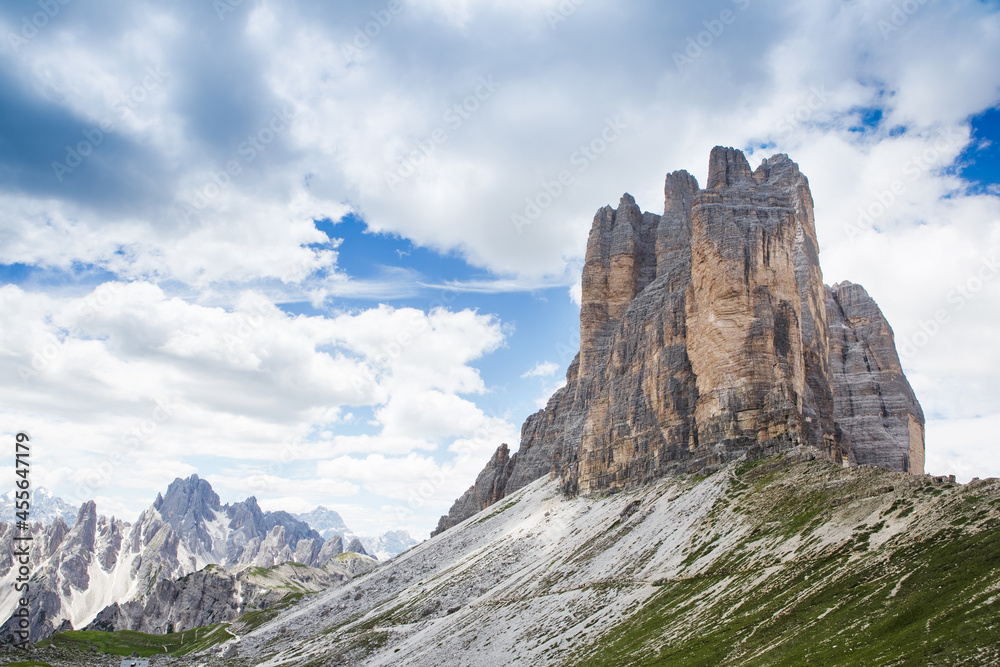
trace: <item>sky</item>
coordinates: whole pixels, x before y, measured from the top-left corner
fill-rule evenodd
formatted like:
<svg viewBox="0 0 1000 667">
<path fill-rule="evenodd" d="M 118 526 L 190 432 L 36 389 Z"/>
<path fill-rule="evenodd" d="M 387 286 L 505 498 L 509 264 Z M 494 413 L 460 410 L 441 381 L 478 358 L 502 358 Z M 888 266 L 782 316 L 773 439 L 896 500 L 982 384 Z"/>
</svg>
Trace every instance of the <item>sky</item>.
<svg viewBox="0 0 1000 667">
<path fill-rule="evenodd" d="M 595 211 L 629 191 L 645 211 L 662 212 L 664 174 L 686 168 L 704 185 L 711 147 L 740 147 L 754 166 L 774 153 L 787 153 L 811 180 L 825 282 L 860 282 L 878 302 L 894 329 L 903 365 L 927 416 L 927 472 L 968 478 L 1000 475 L 1000 358 L 996 330 L 1000 308 L 1000 4 L 994 0 L 718 0 L 709 2 L 569 0 L 396 0 L 353 2 L 238 0 L 111 1 L 9 0 L 0 7 L 0 433 L 9 444 L 3 475 L 12 487 L 15 433 L 32 437 L 31 481 L 75 504 L 94 497 L 101 512 L 131 521 L 175 478 L 197 473 L 229 503 L 254 495 L 265 509 L 304 512 L 321 505 L 334 509 L 361 535 L 402 528 L 424 538 L 503 441 L 517 448 L 520 424 L 559 387 L 579 342 L 579 282 L 587 236 Z"/>
</svg>

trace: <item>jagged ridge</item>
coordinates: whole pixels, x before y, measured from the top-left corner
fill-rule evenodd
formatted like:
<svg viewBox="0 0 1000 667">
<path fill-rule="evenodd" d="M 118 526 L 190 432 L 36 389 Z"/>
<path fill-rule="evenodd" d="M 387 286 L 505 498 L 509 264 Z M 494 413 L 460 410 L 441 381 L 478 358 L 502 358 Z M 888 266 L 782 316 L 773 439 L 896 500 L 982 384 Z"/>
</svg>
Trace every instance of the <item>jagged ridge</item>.
<svg viewBox="0 0 1000 667">
<path fill-rule="evenodd" d="M 93 500 L 83 504 L 71 528 L 59 515 L 48 525 L 34 523 L 31 528 L 34 571 L 29 587 L 30 639 L 35 642 L 61 629 L 81 628 L 91 623 L 101 611 L 121 621 L 121 627 L 132 629 L 162 627 L 168 622 L 151 619 L 144 626 L 142 615 L 165 607 L 157 602 L 176 600 L 180 594 L 175 580 L 217 563 L 237 573 L 248 568 L 268 568 L 290 561 L 321 569 L 345 549 L 340 535 L 325 540 L 306 523 L 285 512 L 263 512 L 254 497 L 224 506 L 208 482 L 194 475 L 186 479 L 176 479 L 133 524 L 98 515 Z M 11 641 L 12 614 L 19 602 L 12 585 L 17 573 L 13 525 L 0 524 L 0 618 L 6 621 L 0 628 L 0 642 Z M 200 617 L 197 611 L 173 624 L 179 629 Z M 204 613 L 210 608 L 228 609 L 231 605 L 223 600 L 217 605 L 209 599 Z M 202 590 L 229 588 L 210 577 L 212 585 Z M 132 603 L 120 614 L 118 604 Z M 358 543 L 356 551 L 365 551 Z"/>
</svg>

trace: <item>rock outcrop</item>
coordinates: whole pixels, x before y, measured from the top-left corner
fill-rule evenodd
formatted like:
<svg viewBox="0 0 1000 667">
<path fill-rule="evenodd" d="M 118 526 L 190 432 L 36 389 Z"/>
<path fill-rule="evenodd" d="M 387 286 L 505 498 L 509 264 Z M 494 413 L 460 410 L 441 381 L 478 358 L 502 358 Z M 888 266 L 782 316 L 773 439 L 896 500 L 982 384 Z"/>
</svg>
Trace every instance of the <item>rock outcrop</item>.
<svg viewBox="0 0 1000 667">
<path fill-rule="evenodd" d="M 827 290 L 827 308 L 830 318 L 830 352 L 834 393 L 834 413 L 839 439 L 844 442 L 851 464 L 875 466 L 921 474 L 924 467 L 924 418 L 920 405 L 903 373 L 893 339 L 893 333 L 878 306 L 860 285 L 842 281 Z"/>
<path fill-rule="evenodd" d="M 377 566 L 377 562 L 370 558 L 358 557 L 351 560 L 352 565 L 356 559 L 360 563 L 351 567 L 335 559 L 324 568 L 316 568 L 296 563 L 287 563 L 270 568 L 250 568 L 232 572 L 215 564 L 175 580 L 160 580 L 144 598 L 110 605 L 102 610 L 86 629 L 104 631 L 130 630 L 153 634 L 165 634 L 230 621 L 249 611 L 268 609 L 290 594 L 328 590 L 346 582 L 358 572 L 367 572 Z"/>
<path fill-rule="evenodd" d="M 358 538 L 353 538 L 345 550 L 346 553 L 354 553 L 362 555 L 367 556 L 369 555 L 362 544 Z"/>
<path fill-rule="evenodd" d="M 567 384 L 553 395 L 545 409 L 529 417 L 522 428 L 520 448 L 512 457 L 502 444 L 474 484 L 439 522 L 437 534 L 546 474 L 559 479 L 563 492 L 589 494 L 643 484 L 662 475 L 714 469 L 740 456 L 756 457 L 806 443 L 837 464 L 869 464 L 920 474 L 923 470 L 923 415 L 900 366 L 890 326 L 862 287 L 845 283 L 829 288 L 823 284 L 812 199 L 807 179 L 785 154 L 774 155 L 753 171 L 741 151 L 717 146 L 711 153 L 707 187 L 701 190 L 695 178 L 683 170 L 667 175 L 663 215 L 642 212 L 630 194 L 623 195 L 617 208 L 605 207 L 597 212 L 591 229 L 582 279 L 581 349 L 567 372 Z"/>
</svg>

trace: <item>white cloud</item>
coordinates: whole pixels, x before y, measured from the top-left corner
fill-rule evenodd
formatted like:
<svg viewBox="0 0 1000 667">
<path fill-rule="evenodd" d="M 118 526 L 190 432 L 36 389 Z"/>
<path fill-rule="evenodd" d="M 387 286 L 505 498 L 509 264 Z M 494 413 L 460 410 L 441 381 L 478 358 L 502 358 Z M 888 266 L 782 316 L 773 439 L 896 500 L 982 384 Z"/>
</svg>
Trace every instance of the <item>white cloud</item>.
<svg viewBox="0 0 1000 667">
<path fill-rule="evenodd" d="M 433 451 L 455 438 L 472 438 L 485 427 L 491 435 L 513 428 L 455 394 L 486 390 L 477 370 L 468 364 L 503 342 L 501 326 L 494 318 L 466 311 L 379 308 L 330 318 L 287 315 L 260 293 L 244 292 L 232 309 L 202 306 L 168 295 L 150 283 L 105 283 L 86 296 L 58 298 L 28 292 L 11 285 L 0 288 L 0 365 L 11 382 L 0 385 L 4 422 L 31 433 L 44 470 L 51 466 L 51 479 L 44 481 L 75 501 L 99 494 L 110 498 L 109 486 L 146 504 L 150 489 L 162 489 L 174 478 L 197 471 L 190 458 L 203 453 L 222 461 L 261 462 L 264 488 L 284 494 L 296 483 L 266 469 L 279 455 L 283 464 L 353 453 Z M 373 434 L 316 436 L 320 431 L 336 431 L 346 407 L 373 407 L 378 430 Z M 357 489 L 348 482 L 333 480 L 308 492 L 312 496 L 354 494 Z"/>
<path fill-rule="evenodd" d="M 558 365 L 553 362 L 547 361 L 535 363 L 537 364 L 520 376 L 523 378 L 537 377 L 542 378 L 550 377 L 555 374 L 559 367 Z"/>
<path fill-rule="evenodd" d="M 927 469 L 938 475 L 955 474 L 959 482 L 966 483 L 972 478 L 1000 477 L 1000 457 L 996 456 L 1000 448 L 996 434 L 1000 425 L 1000 416 L 995 414 L 976 418 L 940 420 L 929 420 L 926 427 L 928 439 L 937 445 L 927 450 Z"/>
<path fill-rule="evenodd" d="M 569 297 L 572 302 L 578 306 L 582 306 L 582 283 L 578 281 L 569 287 Z"/>
</svg>

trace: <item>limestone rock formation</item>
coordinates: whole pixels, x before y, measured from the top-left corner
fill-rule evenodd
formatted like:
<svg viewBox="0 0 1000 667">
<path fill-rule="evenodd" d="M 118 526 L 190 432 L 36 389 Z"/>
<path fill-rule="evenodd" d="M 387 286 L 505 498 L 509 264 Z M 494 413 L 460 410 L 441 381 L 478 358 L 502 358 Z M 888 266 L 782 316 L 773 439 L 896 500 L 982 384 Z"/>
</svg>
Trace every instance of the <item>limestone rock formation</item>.
<svg viewBox="0 0 1000 667">
<path fill-rule="evenodd" d="M 893 332 L 877 305 L 860 285 L 842 281 L 827 290 L 827 308 L 830 315 L 830 337 L 835 421 L 851 463 L 874 465 L 895 470 L 922 473 L 924 466 L 924 417 L 919 404 L 903 373 L 893 340 Z"/>
<path fill-rule="evenodd" d="M 286 563 L 270 568 L 250 568 L 235 572 L 214 564 L 175 580 L 160 580 L 144 598 L 109 605 L 101 611 L 86 629 L 105 631 L 129 630 L 155 634 L 178 632 L 232 620 L 245 612 L 270 608 L 291 593 L 315 592 L 336 587 L 354 576 L 342 563 L 334 562 L 327 568 L 316 568 L 305 565 Z"/>
<path fill-rule="evenodd" d="M 345 552 L 350 553 L 354 553 L 366 556 L 369 555 L 362 544 L 358 538 L 353 538 L 345 550 Z"/>
<path fill-rule="evenodd" d="M 806 443 L 837 464 L 869 464 L 921 474 L 923 467 L 923 415 L 899 364 L 890 327 L 875 304 L 861 287 L 844 282 L 832 288 L 823 285 L 811 192 L 806 178 L 785 154 L 774 155 L 753 171 L 741 151 L 717 146 L 711 153 L 707 188 L 684 170 L 666 176 L 663 215 L 643 212 L 626 193 L 617 207 L 598 210 L 590 232 L 582 278 L 581 349 L 567 371 L 567 384 L 522 425 L 520 448 L 512 457 L 502 444 L 474 484 L 439 522 L 435 535 L 546 474 L 559 479 L 563 492 L 587 494 L 638 485 L 664 475 L 716 468 L 740 456 L 755 457 Z"/>
</svg>

